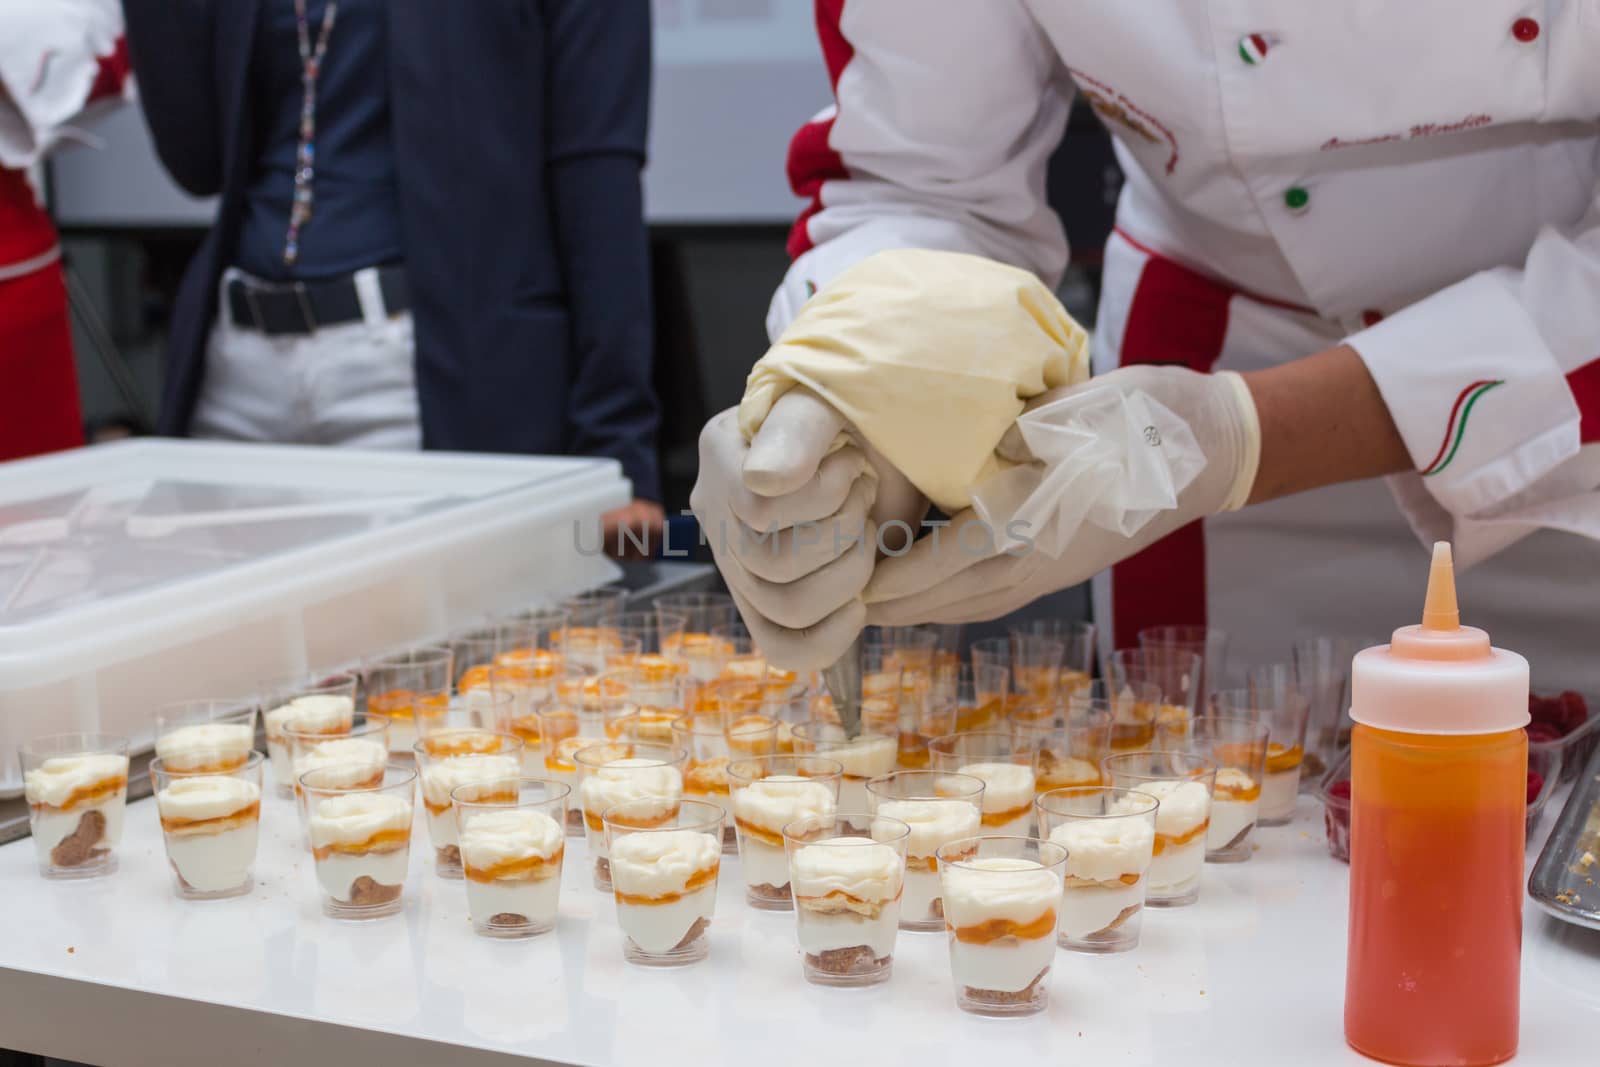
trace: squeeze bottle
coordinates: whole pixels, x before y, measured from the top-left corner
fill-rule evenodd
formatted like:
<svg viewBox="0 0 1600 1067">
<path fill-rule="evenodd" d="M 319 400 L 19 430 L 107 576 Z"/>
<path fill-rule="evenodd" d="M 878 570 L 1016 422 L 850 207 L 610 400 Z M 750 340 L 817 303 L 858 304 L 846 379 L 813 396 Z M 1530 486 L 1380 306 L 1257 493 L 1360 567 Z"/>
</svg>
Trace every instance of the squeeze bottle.
<svg viewBox="0 0 1600 1067">
<path fill-rule="evenodd" d="M 1529 668 L 1523 656 L 1491 646 L 1488 633 L 1459 623 L 1450 545 L 1435 543 L 1422 623 L 1395 630 L 1391 644 L 1358 652 L 1352 665 L 1352 743 L 1350 896 L 1345 1032 L 1349 1045 L 1371 1057 L 1396 1065 L 1494 1065 L 1514 1056 L 1518 1043 L 1520 958 L 1524 856 Z"/>
</svg>

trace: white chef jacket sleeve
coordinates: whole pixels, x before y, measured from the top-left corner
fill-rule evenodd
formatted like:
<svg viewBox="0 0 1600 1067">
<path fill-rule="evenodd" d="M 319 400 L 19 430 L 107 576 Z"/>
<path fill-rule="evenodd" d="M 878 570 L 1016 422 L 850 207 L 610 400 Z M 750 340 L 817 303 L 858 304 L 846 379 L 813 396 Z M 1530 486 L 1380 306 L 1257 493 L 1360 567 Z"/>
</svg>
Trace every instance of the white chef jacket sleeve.
<svg viewBox="0 0 1600 1067">
<path fill-rule="evenodd" d="M 73 121 L 80 119 L 92 99 L 120 98 L 128 82 L 126 53 L 122 45 L 122 18 L 119 0 L 0 0 L 0 166 L 22 170 L 41 159 Z"/>
<path fill-rule="evenodd" d="M 1542 230 L 1520 267 L 1479 272 L 1348 338 L 1370 369 L 1417 468 L 1390 480 L 1394 495 L 1422 541 L 1454 540 L 1458 566 L 1471 566 L 1539 528 L 1556 528 L 1600 539 L 1600 443 L 1600 420 L 1600 197 L 1582 221 L 1568 231 Z"/>
<path fill-rule="evenodd" d="M 788 169 L 795 193 L 813 199 L 792 232 L 789 249 L 795 261 L 771 303 L 767 330 L 774 341 L 809 295 L 839 273 L 878 250 L 916 248 L 977 254 L 1032 271 L 1054 288 L 1067 261 L 1066 236 L 1045 198 L 1045 168 L 1063 133 L 1071 97 L 1070 81 L 1046 35 L 1019 0 L 830 0 L 816 4 L 819 33 L 837 101 L 799 131 L 791 146 Z"/>
</svg>

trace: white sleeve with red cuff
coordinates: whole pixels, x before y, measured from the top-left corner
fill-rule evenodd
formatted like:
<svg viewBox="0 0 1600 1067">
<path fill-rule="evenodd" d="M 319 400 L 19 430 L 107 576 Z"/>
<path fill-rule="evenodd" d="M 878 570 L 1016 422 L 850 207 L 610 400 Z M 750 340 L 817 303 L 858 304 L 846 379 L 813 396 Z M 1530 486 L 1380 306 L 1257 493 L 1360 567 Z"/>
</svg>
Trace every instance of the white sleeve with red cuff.
<svg viewBox="0 0 1600 1067">
<path fill-rule="evenodd" d="M 772 301 L 767 326 L 774 340 L 809 296 L 842 271 L 880 250 L 918 248 L 979 254 L 1033 272 L 1053 288 L 1066 264 L 1067 246 L 1060 222 L 1045 200 L 1045 169 L 1065 126 L 1072 91 L 1055 49 L 1020 0 L 818 0 L 819 29 L 837 101 L 797 134 L 790 155 L 790 179 L 797 193 L 816 197 L 791 236 L 790 251 L 797 257 Z"/>
<path fill-rule="evenodd" d="M 1372 374 L 1417 467 L 1389 480 L 1395 497 L 1422 541 L 1453 540 L 1458 567 L 1471 566 L 1541 527 L 1600 537 L 1600 242 L 1600 201 L 1570 233 L 1547 229 L 1540 233 L 1520 269 L 1500 268 L 1473 275 L 1348 338 Z"/>
<path fill-rule="evenodd" d="M 18 170 L 31 166 L 45 155 L 96 96 L 122 96 L 128 83 L 126 54 L 122 45 L 123 19 L 118 0 L 0 0 L 0 166 Z"/>
</svg>

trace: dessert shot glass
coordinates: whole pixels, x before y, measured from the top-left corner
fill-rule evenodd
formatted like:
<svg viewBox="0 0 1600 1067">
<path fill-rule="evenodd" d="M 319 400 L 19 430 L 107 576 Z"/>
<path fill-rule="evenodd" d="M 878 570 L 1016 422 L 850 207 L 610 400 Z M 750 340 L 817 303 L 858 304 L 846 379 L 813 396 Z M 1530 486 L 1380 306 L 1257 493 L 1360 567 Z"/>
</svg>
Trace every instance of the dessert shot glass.
<svg viewBox="0 0 1600 1067">
<path fill-rule="evenodd" d="M 1032 827 L 1040 746 L 1036 740 L 1016 738 L 1009 729 L 950 735 L 932 740 L 929 746 L 933 770 L 966 774 L 985 782 L 982 822 L 985 834 L 1027 836 Z"/>
<path fill-rule="evenodd" d="M 283 797 L 294 795 L 295 777 L 284 727 L 291 721 L 299 722 L 304 732 L 318 730 L 327 736 L 349 733 L 355 709 L 359 678 L 352 673 L 337 673 L 303 685 L 285 687 L 265 700 L 262 716 L 264 734 L 276 790 Z"/>
<path fill-rule="evenodd" d="M 458 691 L 468 691 L 486 683 L 488 672 L 494 665 L 498 654 L 505 649 L 506 633 L 500 626 L 491 624 L 465 630 L 452 635 L 448 641 L 452 656 L 453 684 Z"/>
<path fill-rule="evenodd" d="M 167 705 L 157 712 L 155 719 L 155 753 L 171 770 L 200 773 L 229 771 L 243 766 L 254 747 L 258 708 L 254 703 L 235 700 L 190 700 Z"/>
<path fill-rule="evenodd" d="M 398 913 L 403 906 L 402 897 L 408 865 L 417 773 L 416 768 L 389 764 L 376 784 L 351 786 L 341 767 L 315 768 L 299 777 L 299 794 L 325 915 L 344 920 L 370 920 Z"/>
<path fill-rule="evenodd" d="M 1060 643 L 1063 648 L 1058 679 L 1058 687 L 1062 697 L 1066 698 L 1090 681 L 1094 672 L 1097 630 L 1096 624 L 1087 621 L 1051 618 L 1031 620 L 1013 625 L 1008 629 L 1013 642 L 1013 660 L 1016 656 L 1016 643 L 1019 638 L 1039 638 Z"/>
<path fill-rule="evenodd" d="M 936 689 L 953 694 L 957 708 L 954 732 L 962 733 L 1003 728 L 1010 698 L 1009 663 L 1009 642 L 1007 642 L 1005 663 L 975 661 L 970 664 L 962 664 L 952 672 L 947 669 L 936 683 Z"/>
<path fill-rule="evenodd" d="M 732 760 L 771 754 L 776 750 L 777 722 L 761 714 L 762 700 L 758 694 L 751 705 L 742 697 L 732 704 L 725 698 L 718 698 L 722 710 L 687 714 L 672 722 L 672 745 L 688 754 L 684 771 L 684 794 L 686 798 L 717 804 L 724 812 L 724 852 L 737 853 L 737 833 L 733 823 L 730 788 L 727 771 Z"/>
<path fill-rule="evenodd" d="M 1028 837 L 994 835 L 963 839 L 940 846 L 938 860 L 956 1001 L 961 1010 L 982 1016 L 1011 1017 L 1034 1015 L 1047 1009 L 1049 1001 L 1048 981 L 1055 953 L 1067 850 L 1054 842 Z"/>
<path fill-rule="evenodd" d="M 1045 793 L 1035 802 L 1042 836 L 1067 850 L 1058 937 L 1061 948 L 1098 955 L 1126 951 L 1139 945 L 1148 872 L 1153 861 L 1159 801 L 1152 795 L 1134 790 L 1101 787 L 1092 789 L 1071 789 Z"/>
<path fill-rule="evenodd" d="M 1201 658 L 1201 672 L 1195 683 L 1196 696 L 1201 699 L 1212 689 L 1218 688 L 1227 671 L 1229 635 L 1217 627 L 1194 625 L 1164 625 L 1143 629 L 1136 634 L 1140 649 L 1147 651 L 1165 650 L 1196 654 Z"/>
<path fill-rule="evenodd" d="M 681 642 L 686 627 L 689 621 L 687 616 L 658 608 L 649 610 L 621 612 L 609 618 L 606 624 L 616 630 L 624 639 L 631 638 L 639 642 L 638 655 L 662 656 L 666 649 L 677 647 Z"/>
<path fill-rule="evenodd" d="M 522 741 L 513 735 L 480 728 L 458 727 L 427 734 L 413 748 L 430 840 L 434 850 L 435 873 L 442 878 L 459 879 L 464 876 L 455 820 L 452 808 L 452 795 L 459 786 L 488 781 L 507 781 L 520 777 Z M 486 795 L 484 801 L 494 800 L 494 796 Z"/>
<path fill-rule="evenodd" d="M 980 778 L 952 772 L 901 770 L 867 782 L 870 814 L 897 819 L 908 826 L 903 894 L 899 911 L 899 927 L 907 931 L 938 931 L 946 928 L 937 863 L 938 849 L 952 841 L 973 838 L 982 833 L 982 807 L 985 784 Z"/>
<path fill-rule="evenodd" d="M 1268 726 L 1253 719 L 1207 715 L 1192 722 L 1187 747 L 1214 763 L 1217 767 L 1206 844 L 1208 862 L 1246 862 L 1253 855 L 1250 838 L 1258 818 L 1268 751 Z"/>
<path fill-rule="evenodd" d="M 622 612 L 629 597 L 628 591 L 618 586 L 606 585 L 578 593 L 561 601 L 558 609 L 566 613 L 569 627 L 597 627 L 605 620 Z"/>
<path fill-rule="evenodd" d="M 1350 717 L 1350 672 L 1354 655 L 1363 648 L 1386 643 L 1384 638 L 1369 639 L 1333 636 L 1319 636 L 1296 640 L 1291 647 L 1296 686 L 1310 702 L 1308 731 L 1302 787 L 1303 791 L 1315 791 L 1317 782 L 1338 762 L 1348 746 L 1353 721 Z"/>
<path fill-rule="evenodd" d="M 1059 705 L 1024 705 L 1007 716 L 1012 734 L 1019 742 L 1037 745 L 1036 794 L 1073 787 L 1095 787 L 1102 784 L 1101 762 L 1110 752 L 1113 713 L 1105 702 L 1088 701 Z"/>
<path fill-rule="evenodd" d="M 783 839 L 783 827 L 801 817 L 831 817 L 836 812 L 843 765 L 825 757 L 776 754 L 732 761 L 728 768 L 732 810 L 747 904 L 759 910 L 792 911 L 788 862 Z"/>
<path fill-rule="evenodd" d="M 624 802 L 603 813 L 617 918 L 625 936 L 624 955 L 627 961 L 646 966 L 681 966 L 705 959 L 711 951 L 707 933 L 713 917 L 722 852 L 723 809 L 717 804 L 683 799 L 675 816 L 657 826 L 641 827 L 632 824 L 651 820 L 650 812 L 659 809 L 654 800 Z"/>
<path fill-rule="evenodd" d="M 734 681 L 764 685 L 768 669 L 766 658 L 741 620 L 715 627 L 710 633 L 712 647 L 718 659 L 717 680 Z"/>
<path fill-rule="evenodd" d="M 253 869 L 259 838 L 263 756 L 251 750 L 243 762 L 223 770 L 196 770 L 173 766 L 164 756 L 153 759 L 148 767 L 176 895 L 187 900 L 219 899 L 243 895 L 253 888 Z"/>
<path fill-rule="evenodd" d="M 960 710 L 954 698 L 936 695 L 929 679 L 928 691 L 914 700 L 902 698 L 897 745 L 897 768 L 909 770 L 927 769 L 931 764 L 930 744 L 933 739 L 955 733 Z"/>
<path fill-rule="evenodd" d="M 1140 721 L 1158 724 L 1172 731 L 1194 717 L 1201 706 L 1203 670 L 1203 661 L 1200 654 L 1181 647 L 1155 646 L 1139 650 L 1123 650 L 1113 653 L 1107 663 L 1109 683 L 1105 691 L 1091 694 L 1122 702 L 1132 694 L 1134 715 Z M 1145 714 L 1143 708 L 1146 701 L 1154 702 L 1154 714 Z M 1125 733 L 1123 744 L 1113 743 L 1120 750 L 1131 750 Z M 1125 716 L 1119 706 L 1119 721 Z"/>
<path fill-rule="evenodd" d="M 478 935 L 499 939 L 524 939 L 553 930 L 557 919 L 565 843 L 565 811 L 571 790 L 564 784 L 547 779 L 521 777 L 462 783 L 451 792 L 451 800 L 463 870 L 470 922 Z"/>
<path fill-rule="evenodd" d="M 805 978 L 814 984 L 844 987 L 875 985 L 887 981 L 891 975 L 905 871 L 906 844 L 911 829 L 901 820 L 861 812 L 799 818 L 783 828 Z"/>
<path fill-rule="evenodd" d="M 1206 858 L 1206 838 L 1211 817 L 1211 802 L 1217 774 L 1217 765 L 1192 752 L 1154 750 L 1110 755 L 1102 764 L 1113 788 L 1148 793 L 1158 801 L 1153 856 L 1147 877 L 1145 904 L 1150 907 L 1178 907 L 1192 904 L 1198 900 L 1202 869 Z"/>
<path fill-rule="evenodd" d="M 388 738 L 392 753 L 407 757 L 419 735 L 418 721 L 441 715 L 448 710 L 454 675 L 452 650 L 447 644 L 423 647 L 373 659 L 364 668 L 365 708 L 370 712 L 387 716 L 393 723 Z"/>
<path fill-rule="evenodd" d="M 882 725 L 863 722 L 861 733 L 852 739 L 838 722 L 815 718 L 792 727 L 791 734 L 795 754 L 823 756 L 842 765 L 838 807 L 845 812 L 865 812 L 869 810 L 867 782 L 895 771 L 898 760 L 898 739 L 894 732 L 886 732 Z M 864 822 L 859 829 L 867 829 Z"/>
<path fill-rule="evenodd" d="M 683 662 L 690 676 L 699 681 L 712 681 L 720 672 L 720 666 L 727 653 L 727 647 L 713 639 L 713 631 L 740 622 L 738 612 L 731 597 L 726 594 L 702 592 L 688 592 L 662 595 L 654 599 L 654 609 L 663 615 L 680 617 L 685 621 L 676 636 L 660 649 L 665 655 Z"/>
<path fill-rule="evenodd" d="M 605 741 L 603 717 L 587 716 L 577 707 L 558 702 L 538 708 L 539 736 L 538 776 L 558 781 L 576 791 L 579 781 L 576 753 L 582 748 Z M 568 836 L 583 836 L 585 832 L 581 806 L 569 803 L 566 815 Z M 524 759 L 525 774 L 530 761 Z"/>
<path fill-rule="evenodd" d="M 41 874 L 48 879 L 80 879 L 108 875 L 117 869 L 116 849 L 122 836 L 129 768 L 127 737 L 96 733 L 65 733 L 38 737 L 21 745 L 19 751 L 32 837 Z"/>
<path fill-rule="evenodd" d="M 1013 632 L 1009 638 L 1013 689 L 1023 700 L 1052 703 L 1060 697 L 1059 686 L 1063 659 L 1067 650 L 1062 642 L 1034 634 Z"/>
<path fill-rule="evenodd" d="M 630 828 L 645 829 L 664 824 L 676 817 L 683 797 L 683 769 L 688 759 L 686 750 L 644 743 L 608 741 L 582 748 L 574 754 L 579 776 L 578 798 L 585 824 L 595 888 L 609 893 L 612 889 L 603 815 L 608 810 L 624 803 L 634 804 L 618 818 L 636 817 L 638 825 Z"/>
<path fill-rule="evenodd" d="M 570 614 L 562 608 L 533 607 L 504 616 L 500 621 L 503 632 L 502 647 L 495 657 L 496 666 L 530 666 L 542 662 L 551 663 L 557 658 L 563 632 L 570 623 Z"/>
<path fill-rule="evenodd" d="M 357 711 L 351 717 L 343 733 L 331 734 L 324 732 L 325 722 L 319 717 L 307 721 L 291 720 L 283 725 L 282 734 L 288 751 L 292 772 L 296 781 L 311 769 L 336 766 L 348 786 L 366 786 L 380 780 L 390 757 L 389 740 L 390 721 L 385 716 Z"/>
<path fill-rule="evenodd" d="M 1215 714 L 1223 717 L 1251 719 L 1265 726 L 1269 731 L 1257 826 L 1283 826 L 1293 819 L 1304 761 L 1310 703 L 1292 682 L 1292 668 L 1282 664 L 1251 673 L 1251 679 L 1262 679 L 1269 684 L 1253 685 L 1248 689 L 1225 690 L 1213 694 L 1211 705 Z"/>
</svg>

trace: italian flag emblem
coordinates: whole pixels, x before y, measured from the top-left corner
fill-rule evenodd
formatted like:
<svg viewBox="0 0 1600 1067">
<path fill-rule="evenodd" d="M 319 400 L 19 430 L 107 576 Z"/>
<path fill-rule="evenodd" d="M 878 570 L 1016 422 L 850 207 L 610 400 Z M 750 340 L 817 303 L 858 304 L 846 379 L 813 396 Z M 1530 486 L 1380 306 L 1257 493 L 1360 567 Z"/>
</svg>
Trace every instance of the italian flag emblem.
<svg viewBox="0 0 1600 1067">
<path fill-rule="evenodd" d="M 1239 54 L 1242 60 L 1248 65 L 1255 65 L 1265 58 L 1269 50 L 1269 43 L 1266 37 L 1260 34 L 1252 34 L 1241 38 L 1239 45 Z"/>
<path fill-rule="evenodd" d="M 1477 380 L 1464 388 L 1458 395 L 1451 410 L 1444 437 L 1432 462 L 1420 472 L 1423 477 L 1428 477 L 1439 473 L 1446 469 L 1454 459 L 1463 439 L 1470 414 L 1474 406 L 1484 394 L 1503 384 L 1504 380 L 1485 380 Z"/>
</svg>

